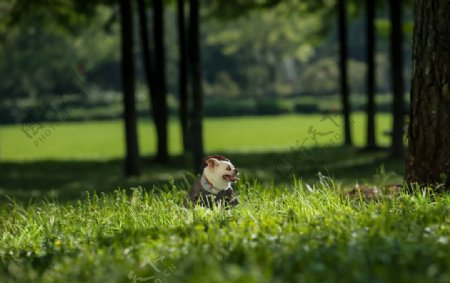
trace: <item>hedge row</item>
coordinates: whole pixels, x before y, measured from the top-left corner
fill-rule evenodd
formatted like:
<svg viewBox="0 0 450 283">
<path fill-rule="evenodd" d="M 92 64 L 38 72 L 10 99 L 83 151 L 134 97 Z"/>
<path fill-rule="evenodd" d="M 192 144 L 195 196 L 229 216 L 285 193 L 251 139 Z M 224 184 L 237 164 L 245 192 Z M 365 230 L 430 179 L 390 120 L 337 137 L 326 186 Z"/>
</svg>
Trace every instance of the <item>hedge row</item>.
<svg viewBox="0 0 450 283">
<path fill-rule="evenodd" d="M 210 117 L 219 117 L 249 115 L 273 115 L 297 113 L 302 114 L 323 113 L 339 111 L 340 107 L 339 102 L 335 97 L 330 98 L 322 97 L 311 99 L 311 97 L 300 97 L 287 99 L 275 98 L 264 98 L 260 99 L 246 98 L 220 98 L 208 99 L 205 103 L 205 116 Z M 93 106 L 76 103 L 72 104 L 48 105 L 38 105 L 23 107 L 20 110 L 7 107 L 0 107 L 0 124 L 7 124 L 25 122 L 35 122 L 60 120 L 65 121 L 102 120 L 118 119 L 122 117 L 122 107 L 119 102 L 115 102 L 109 105 L 105 104 Z M 385 100 L 376 104 L 378 112 L 390 112 L 391 108 L 390 101 Z M 138 109 L 138 115 L 142 117 L 150 117 L 150 113 L 146 105 L 139 104 Z M 357 111 L 365 111 L 365 107 L 364 103 L 352 103 L 352 110 Z M 169 106 L 169 114 L 176 115 L 177 111 L 176 106 Z"/>
</svg>

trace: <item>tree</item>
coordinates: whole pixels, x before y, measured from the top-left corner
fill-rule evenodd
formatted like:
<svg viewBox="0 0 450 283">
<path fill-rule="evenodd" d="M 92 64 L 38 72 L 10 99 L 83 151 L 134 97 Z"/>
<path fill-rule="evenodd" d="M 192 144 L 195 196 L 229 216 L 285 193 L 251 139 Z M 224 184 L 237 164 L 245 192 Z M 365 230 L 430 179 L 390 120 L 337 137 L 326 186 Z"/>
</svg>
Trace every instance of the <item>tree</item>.
<svg viewBox="0 0 450 283">
<path fill-rule="evenodd" d="M 152 103 L 153 109 L 153 115 L 157 131 L 157 152 L 156 161 L 165 162 L 168 160 L 168 147 L 167 138 L 168 132 L 167 128 L 168 116 L 166 97 L 166 84 L 165 61 L 164 34 L 164 8 L 162 0 L 153 0 L 154 12 L 153 22 L 154 32 L 155 54 L 155 70 L 154 74 L 155 78 L 155 85 L 153 94 L 154 98 Z"/>
<path fill-rule="evenodd" d="M 81 31 L 80 27 L 85 27 L 91 24 L 92 20 L 96 14 L 98 6 L 102 4 L 113 5 L 117 4 L 117 1 L 107 0 L 89 1 L 85 0 L 75 1 L 56 1 L 50 5 L 42 5 L 42 1 L 32 1 L 18 0 L 12 2 L 12 6 L 6 20 L 8 28 L 19 25 L 37 17 L 40 21 L 39 25 L 44 26 L 46 30 L 60 30 L 72 35 L 79 34 Z M 121 26 L 121 65 L 123 96 L 125 135 L 125 173 L 128 176 L 140 174 L 139 151 L 136 124 L 135 93 L 134 84 L 133 43 L 132 14 L 130 1 L 122 0 L 118 0 Z M 67 55 L 72 53 L 65 48 L 61 48 Z M 91 49 L 88 55 L 92 56 L 93 53 Z M 50 62 L 46 61 L 46 67 Z M 94 59 L 90 58 L 91 63 Z M 40 38 L 45 41 L 49 40 Z"/>
<path fill-rule="evenodd" d="M 224 95 L 233 96 L 243 92 L 247 95 L 258 96 L 288 95 L 294 93 L 310 91 L 311 82 L 302 82 L 298 74 L 303 65 L 307 64 L 314 56 L 314 45 L 322 40 L 322 36 L 318 33 L 318 29 L 322 24 L 320 17 L 299 7 L 297 13 L 290 13 L 295 9 L 285 4 L 281 4 L 269 10 L 250 11 L 244 16 L 223 21 L 215 20 L 209 21 L 206 34 L 206 41 L 208 45 L 204 53 L 205 66 L 209 71 L 204 78 L 207 83 L 205 89 L 205 95 Z M 313 82 L 319 83 L 320 79 L 317 79 Z M 207 60 L 213 56 L 215 60 Z M 301 21 L 298 19 L 301 14 Z"/>
<path fill-rule="evenodd" d="M 375 55 L 375 51 L 376 41 L 374 21 L 375 19 L 375 0 L 366 0 L 366 36 L 367 58 L 367 107 L 366 111 L 367 115 L 367 141 L 366 148 L 371 150 L 376 148 L 375 121 Z"/>
<path fill-rule="evenodd" d="M 189 120 L 188 111 L 188 77 L 187 60 L 186 32 L 185 21 L 184 0 L 177 0 L 177 23 L 178 29 L 179 51 L 179 116 L 181 128 L 183 149 L 185 153 L 189 151 L 188 118 Z"/>
<path fill-rule="evenodd" d="M 147 16 L 146 9 L 145 0 L 137 0 L 138 8 L 139 31 L 141 42 L 141 46 L 143 59 L 143 63 L 148 90 L 149 94 L 150 108 L 153 115 L 153 118 L 156 124 L 157 117 L 155 117 L 156 109 L 158 107 L 157 103 L 155 85 L 155 77 L 154 64 L 152 58 L 151 48 L 149 42 L 149 32 L 147 26 Z"/>
<path fill-rule="evenodd" d="M 203 115 L 203 102 L 202 81 L 201 58 L 200 38 L 199 15 L 199 0 L 190 0 L 189 31 L 189 51 L 192 92 L 193 108 L 192 112 L 191 127 L 190 133 L 192 138 L 191 141 L 191 146 L 193 154 L 194 167 L 198 173 L 199 172 L 204 153 L 203 142 L 203 127 L 202 123 Z"/>
<path fill-rule="evenodd" d="M 403 42 L 402 21 L 402 0 L 389 0 L 390 10 L 391 32 L 391 51 L 392 71 L 393 99 L 392 109 L 393 115 L 393 126 L 392 135 L 391 154 L 395 157 L 404 157 L 403 134 L 405 104 L 404 99 L 404 90 L 403 67 L 403 57 L 402 46 Z"/>
<path fill-rule="evenodd" d="M 449 27 L 450 17 L 450 6 L 447 0 L 430 1 L 426 0 L 415 0 L 415 22 L 413 44 L 413 61 L 414 69 L 412 82 L 410 120 L 408 135 L 408 152 L 406 166 L 406 179 L 408 183 L 416 182 L 420 184 L 433 185 L 443 183 L 448 187 L 450 183 L 450 132 L 449 128 L 450 116 L 450 70 L 449 66 L 450 58 L 449 46 L 450 31 Z"/>
<path fill-rule="evenodd" d="M 154 49 L 151 48 L 149 37 L 149 32 L 147 26 L 147 17 L 145 0 L 137 0 L 141 41 L 142 47 L 143 62 L 151 105 L 151 112 L 156 127 L 157 147 L 156 160 L 162 162 L 166 162 L 168 158 L 167 134 L 167 124 L 166 86 L 165 63 L 164 32 L 164 10 L 162 0 L 154 0 L 154 15 L 153 19 L 154 35 Z"/>
<path fill-rule="evenodd" d="M 121 42 L 122 70 L 123 98 L 125 126 L 126 155 L 125 162 L 125 172 L 127 176 L 139 175 L 140 171 L 139 152 L 136 122 L 135 96 L 134 79 L 133 46 L 133 30 L 132 25 L 133 21 L 132 16 L 131 2 L 127 0 L 119 0 L 121 23 Z"/>
<path fill-rule="evenodd" d="M 338 18 L 339 40 L 339 58 L 340 80 L 340 92 L 342 104 L 344 125 L 344 145 L 352 145 L 350 118 L 349 91 L 347 77 L 347 61 L 348 57 L 347 52 L 347 23 L 346 0 L 337 0 L 338 10 Z"/>
</svg>

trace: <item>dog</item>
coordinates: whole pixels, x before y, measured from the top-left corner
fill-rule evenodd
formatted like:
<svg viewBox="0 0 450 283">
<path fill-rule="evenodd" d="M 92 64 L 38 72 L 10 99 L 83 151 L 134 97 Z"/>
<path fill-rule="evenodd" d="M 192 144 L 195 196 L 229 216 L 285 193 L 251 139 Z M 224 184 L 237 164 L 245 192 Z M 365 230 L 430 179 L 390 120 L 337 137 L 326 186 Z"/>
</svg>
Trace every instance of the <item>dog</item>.
<svg viewBox="0 0 450 283">
<path fill-rule="evenodd" d="M 189 198 L 193 205 L 200 205 L 205 207 L 212 208 L 215 206 L 228 208 L 236 206 L 239 202 L 231 186 L 238 180 L 239 171 L 230 161 L 229 159 L 219 155 L 209 156 L 205 158 L 202 164 L 203 170 L 203 174 L 198 176 L 193 184 L 189 193 Z"/>
</svg>

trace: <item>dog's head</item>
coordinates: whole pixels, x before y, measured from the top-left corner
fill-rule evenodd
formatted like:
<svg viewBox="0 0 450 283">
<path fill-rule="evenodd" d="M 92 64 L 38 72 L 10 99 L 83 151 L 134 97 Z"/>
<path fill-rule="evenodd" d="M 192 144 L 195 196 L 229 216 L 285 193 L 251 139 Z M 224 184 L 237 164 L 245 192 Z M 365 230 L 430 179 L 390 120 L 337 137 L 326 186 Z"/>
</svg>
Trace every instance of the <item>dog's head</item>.
<svg viewBox="0 0 450 283">
<path fill-rule="evenodd" d="M 204 162 L 205 166 L 203 170 L 203 174 L 206 178 L 216 189 L 223 190 L 227 189 L 230 185 L 238 180 L 238 176 L 239 172 L 229 160 L 221 156 L 214 156 L 206 158 Z"/>
</svg>

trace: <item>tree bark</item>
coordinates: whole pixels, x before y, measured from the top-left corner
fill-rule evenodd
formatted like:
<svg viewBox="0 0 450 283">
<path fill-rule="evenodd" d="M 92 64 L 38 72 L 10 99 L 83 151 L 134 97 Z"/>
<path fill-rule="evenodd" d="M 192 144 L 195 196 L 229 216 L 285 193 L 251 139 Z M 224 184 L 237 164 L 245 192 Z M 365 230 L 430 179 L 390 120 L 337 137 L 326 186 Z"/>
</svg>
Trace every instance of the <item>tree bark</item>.
<svg viewBox="0 0 450 283">
<path fill-rule="evenodd" d="M 347 23 L 346 0 L 337 0 L 338 10 L 338 16 L 339 38 L 339 59 L 340 81 L 340 91 L 342 106 L 344 125 L 344 144 L 349 146 L 352 145 L 350 117 L 349 90 L 348 86 L 347 63 L 348 56 L 347 53 Z"/>
<path fill-rule="evenodd" d="M 366 36 L 367 58 L 367 106 L 366 110 L 367 118 L 367 140 L 366 149 L 372 150 L 377 147 L 376 143 L 375 126 L 375 81 L 375 51 L 376 41 L 374 21 L 375 19 L 375 0 L 366 0 Z"/>
<path fill-rule="evenodd" d="M 155 89 L 155 76 L 154 71 L 155 67 L 153 62 L 151 48 L 149 42 L 149 33 L 147 25 L 148 21 L 146 10 L 145 0 L 137 0 L 138 8 L 138 14 L 140 31 L 140 36 L 142 49 L 143 63 L 146 79 L 149 95 L 150 107 L 153 119 L 156 125 L 157 117 L 156 118 L 157 108 L 158 102 L 156 98 L 157 92 Z M 156 132 L 156 136 L 158 136 L 159 132 Z"/>
<path fill-rule="evenodd" d="M 135 100 L 134 75 L 133 50 L 133 38 L 131 1 L 126 0 L 119 0 L 121 19 L 121 57 L 122 62 L 121 66 L 122 74 L 123 96 L 125 131 L 126 156 L 125 159 L 125 172 L 126 176 L 135 176 L 140 174 L 140 170 L 139 151 L 137 134 Z"/>
<path fill-rule="evenodd" d="M 147 16 L 146 9 L 145 0 L 137 0 L 138 8 L 138 15 L 140 31 L 140 35 L 142 47 L 143 62 L 146 78 L 149 94 L 150 100 L 152 100 L 154 96 L 152 95 L 154 86 L 154 67 L 150 49 L 149 40 L 149 32 L 147 26 Z"/>
<path fill-rule="evenodd" d="M 404 146 L 403 142 L 404 130 L 403 132 L 405 111 L 404 92 L 403 65 L 403 57 L 402 46 L 403 42 L 402 21 L 402 0 L 389 0 L 390 10 L 391 32 L 391 50 L 392 72 L 393 100 L 392 108 L 393 118 L 392 143 L 391 144 L 391 153 L 393 157 L 404 157 Z"/>
<path fill-rule="evenodd" d="M 186 30 L 185 21 L 184 0 L 177 0 L 177 22 L 178 28 L 179 50 L 179 118 L 181 127 L 182 141 L 184 153 L 188 153 L 189 149 L 188 120 L 188 78 L 187 61 Z"/>
<path fill-rule="evenodd" d="M 203 128 L 202 124 L 203 116 L 203 103 L 202 82 L 201 59 L 200 32 L 199 21 L 199 0 L 190 0 L 189 35 L 189 53 L 192 82 L 192 90 L 193 106 L 191 126 L 191 131 L 190 131 L 192 138 L 191 143 L 193 154 L 194 167 L 196 172 L 200 173 L 200 166 L 202 162 L 204 153 L 203 142 Z"/>
<path fill-rule="evenodd" d="M 154 19 L 155 65 L 155 81 L 154 94 L 153 112 L 157 133 L 157 151 L 156 160 L 160 162 L 168 162 L 168 133 L 167 126 L 168 118 L 166 98 L 166 85 L 165 62 L 164 35 L 164 8 L 162 0 L 153 0 L 154 10 L 154 14 L 153 21 Z"/>
<path fill-rule="evenodd" d="M 408 135 L 408 152 L 406 166 L 406 179 L 408 183 L 417 182 L 423 185 L 435 185 L 443 182 L 449 189 L 450 183 L 450 130 L 449 126 L 450 118 L 450 51 L 450 6 L 448 0 L 415 0 L 415 22 L 413 44 L 413 64 L 414 68 L 412 82 L 410 120 Z"/>
</svg>

